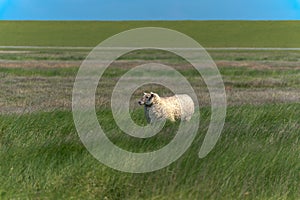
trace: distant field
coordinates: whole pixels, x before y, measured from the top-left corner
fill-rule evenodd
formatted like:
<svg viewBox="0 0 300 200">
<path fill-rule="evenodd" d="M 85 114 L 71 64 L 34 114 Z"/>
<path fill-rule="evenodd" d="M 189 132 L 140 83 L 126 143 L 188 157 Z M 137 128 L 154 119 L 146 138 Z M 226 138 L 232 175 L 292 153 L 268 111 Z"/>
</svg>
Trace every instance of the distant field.
<svg viewBox="0 0 300 200">
<path fill-rule="evenodd" d="M 53 21 L 49 22 L 33 21 L 0 21 L 0 46 L 91 46 L 95 46 L 100 42 L 113 35 L 125 30 L 134 28 L 151 26 L 154 27 L 162 27 L 177 30 L 184 33 L 198 41 L 203 47 L 293 47 L 300 48 L 300 21 L 209 21 L 134 21 L 108 22 L 82 21 L 78 22 L 70 21 Z"/>
<path fill-rule="evenodd" d="M 73 83 L 77 72 L 82 61 L 89 51 L 50 50 L 12 51 L 7 50 L 0 53 L 0 86 L 2 89 L 0 92 L 0 104 L 2 108 L 0 113 L 23 112 L 25 107 L 25 112 L 57 109 L 70 109 L 71 105 L 71 98 Z M 227 91 L 229 105 L 253 104 L 258 105 L 269 103 L 294 103 L 300 100 L 300 55 L 298 51 L 210 51 L 210 54 L 218 66 L 223 78 Z M 109 104 L 110 93 L 117 79 L 132 67 L 143 63 L 156 62 L 164 63 L 173 66 L 189 80 L 196 90 L 202 106 L 209 106 L 209 95 L 203 82 L 199 75 L 185 62 L 165 52 L 156 52 L 148 51 L 143 53 L 134 52 L 122 57 L 110 67 L 105 74 L 105 88 L 99 88 L 99 105 Z M 160 88 L 151 88 L 156 90 Z"/>
</svg>

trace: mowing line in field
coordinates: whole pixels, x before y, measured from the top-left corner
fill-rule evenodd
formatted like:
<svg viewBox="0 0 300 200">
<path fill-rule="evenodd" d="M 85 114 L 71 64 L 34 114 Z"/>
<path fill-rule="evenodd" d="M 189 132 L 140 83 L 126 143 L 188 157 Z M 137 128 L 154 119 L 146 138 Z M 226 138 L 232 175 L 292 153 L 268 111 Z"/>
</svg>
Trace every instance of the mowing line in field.
<svg viewBox="0 0 300 200">
<path fill-rule="evenodd" d="M 244 50 L 255 51 L 259 50 L 266 51 L 300 51 L 300 48 L 282 48 L 278 47 L 274 48 L 264 47 L 266 48 L 245 47 L 207 47 L 206 50 L 230 50 Z M 61 46 L 0 46 L 0 49 L 53 49 L 70 50 L 74 49 L 79 50 L 91 50 L 95 47 L 81 47 Z M 104 49 L 111 50 L 124 50 L 131 49 L 134 47 L 108 47 Z M 165 48 L 168 50 L 200 50 L 197 48 Z"/>
<path fill-rule="evenodd" d="M 62 46 L 0 46 L 0 49 L 52 49 L 57 50 L 55 49 L 68 50 L 76 49 L 79 50 L 91 50 L 94 48 L 92 47 L 78 47 Z"/>
</svg>

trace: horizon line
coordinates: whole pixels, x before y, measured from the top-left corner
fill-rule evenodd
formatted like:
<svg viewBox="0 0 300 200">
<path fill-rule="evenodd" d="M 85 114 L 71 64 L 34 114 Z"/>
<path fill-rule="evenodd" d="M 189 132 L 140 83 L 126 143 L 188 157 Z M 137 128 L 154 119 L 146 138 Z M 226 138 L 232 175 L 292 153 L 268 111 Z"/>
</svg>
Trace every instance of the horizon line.
<svg viewBox="0 0 300 200">
<path fill-rule="evenodd" d="M 2 21 L 45 21 L 66 21 L 91 22 L 129 22 L 131 21 L 136 22 L 141 21 L 139 22 L 147 21 L 151 21 L 155 22 L 162 21 L 204 21 L 300 21 L 300 19 L 121 19 L 116 20 L 110 19 L 106 20 L 98 19 L 0 19 L 0 23 Z"/>
</svg>

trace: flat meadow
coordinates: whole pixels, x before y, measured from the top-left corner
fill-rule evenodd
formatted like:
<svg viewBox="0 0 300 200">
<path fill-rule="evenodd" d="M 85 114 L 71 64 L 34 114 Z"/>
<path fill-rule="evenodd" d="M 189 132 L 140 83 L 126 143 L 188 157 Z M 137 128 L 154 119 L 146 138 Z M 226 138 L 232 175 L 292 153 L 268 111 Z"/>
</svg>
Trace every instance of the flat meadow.
<svg viewBox="0 0 300 200">
<path fill-rule="evenodd" d="M 184 21 L 172 22 L 168 21 L 106 22 L 71 22 L 1 21 L 0 27 L 0 199 L 200 199 L 300 199 L 300 49 L 260 49 L 273 47 L 290 48 L 300 48 L 300 21 L 262 21 L 258 22 L 232 21 Z M 80 140 L 74 125 L 72 113 L 72 91 L 77 71 L 93 46 L 112 35 L 124 30 L 144 26 L 158 26 L 175 29 L 190 36 L 208 48 L 208 52 L 218 67 L 225 85 L 228 106 L 224 129 L 214 149 L 203 159 L 198 159 L 198 152 L 208 128 L 211 114 L 209 93 L 201 76 L 184 60 L 166 51 L 150 50 L 134 51 L 119 58 L 106 70 L 99 83 L 96 93 L 96 109 L 99 122 L 112 142 L 123 149 L 134 152 L 145 152 L 159 149 L 172 141 L 180 123 L 167 122 L 161 132 L 153 137 L 146 139 L 133 138 L 123 133 L 114 121 L 110 107 L 112 90 L 120 77 L 133 67 L 141 64 L 157 62 L 171 66 L 185 76 L 197 94 L 201 118 L 198 133 L 190 148 L 177 161 L 162 169 L 151 173 L 134 174 L 116 171 L 102 164 L 89 153 Z M 130 103 L 130 113 L 133 120 L 140 125 L 146 124 L 143 109 L 136 103 L 144 91 L 154 91 L 163 96 L 173 95 L 170 90 L 160 85 L 151 84 L 140 87 L 133 94 Z M 259 49 L 221 49 L 226 47 L 254 47 Z"/>
</svg>

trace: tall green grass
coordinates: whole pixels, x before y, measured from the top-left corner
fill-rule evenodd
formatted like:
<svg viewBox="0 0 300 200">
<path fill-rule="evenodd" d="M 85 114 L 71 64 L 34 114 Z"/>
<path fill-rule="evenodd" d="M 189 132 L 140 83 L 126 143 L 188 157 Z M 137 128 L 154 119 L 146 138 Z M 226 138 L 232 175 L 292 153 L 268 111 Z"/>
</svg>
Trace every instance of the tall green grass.
<svg viewBox="0 0 300 200">
<path fill-rule="evenodd" d="M 197 155 L 209 122 L 210 113 L 208 108 L 201 108 L 201 123 L 198 135 L 189 150 L 178 160 L 164 169 L 154 172 L 142 174 L 131 174 L 116 171 L 105 166 L 93 158 L 81 143 L 74 127 L 71 112 L 65 111 L 42 112 L 33 114 L 17 115 L 0 115 L 0 199 L 121 199 L 300 199 L 300 163 L 299 154 L 300 150 L 299 131 L 300 104 L 274 104 L 274 105 L 229 107 L 224 130 L 217 144 L 211 153 L 203 159 L 198 159 Z M 109 110 L 103 109 L 97 113 L 101 118 L 100 123 L 109 130 L 108 135 L 115 143 L 129 150 L 134 150 L 138 147 L 144 147 L 159 148 L 163 144 L 155 141 L 169 141 L 174 136 L 169 132 L 176 131 L 176 125 L 169 123 L 163 131 L 152 139 L 133 139 L 124 135 L 114 124 Z M 142 110 L 136 110 L 132 116 L 137 121 L 144 118 Z"/>
</svg>

